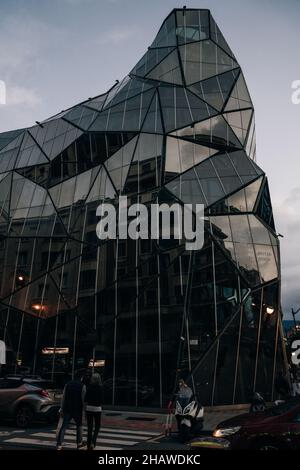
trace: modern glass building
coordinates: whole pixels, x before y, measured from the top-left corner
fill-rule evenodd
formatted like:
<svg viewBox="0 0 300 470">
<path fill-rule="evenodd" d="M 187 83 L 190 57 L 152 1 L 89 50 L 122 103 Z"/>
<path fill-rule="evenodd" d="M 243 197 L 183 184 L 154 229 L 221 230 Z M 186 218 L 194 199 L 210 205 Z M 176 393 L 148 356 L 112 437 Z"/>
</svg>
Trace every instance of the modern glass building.
<svg viewBox="0 0 300 470">
<path fill-rule="evenodd" d="M 115 405 L 162 407 L 170 396 L 179 373 L 187 375 L 197 391 L 202 402 L 207 405 L 246 402 L 254 390 L 261 391 L 268 400 L 274 396 L 274 377 L 285 367 L 281 333 L 279 244 L 275 230 L 267 178 L 255 159 L 255 134 L 253 105 L 238 62 L 208 10 L 176 9 L 166 18 L 153 42 L 139 62 L 121 82 L 117 82 L 108 92 L 79 104 L 30 128 L 3 133 L 0 138 L 0 338 L 6 342 L 8 363 L 3 371 L 39 374 L 62 384 L 76 372 L 93 365 L 102 371 L 105 385 L 106 402 Z M 108 201 L 117 205 L 119 195 L 127 195 L 129 203 L 203 203 L 205 207 L 205 243 L 200 251 L 186 251 L 184 240 L 99 240 L 96 235 L 96 210 L 101 202 Z"/>
</svg>

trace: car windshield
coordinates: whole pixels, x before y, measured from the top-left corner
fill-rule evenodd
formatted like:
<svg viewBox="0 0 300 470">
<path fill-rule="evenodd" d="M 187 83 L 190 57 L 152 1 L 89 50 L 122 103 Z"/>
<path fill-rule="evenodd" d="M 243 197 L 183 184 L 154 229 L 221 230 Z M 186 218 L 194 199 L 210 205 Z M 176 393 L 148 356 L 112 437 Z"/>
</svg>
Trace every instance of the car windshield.
<svg viewBox="0 0 300 470">
<path fill-rule="evenodd" d="M 277 406 L 274 406 L 268 410 L 266 412 L 267 415 L 278 416 L 284 414 L 288 412 L 294 408 L 300 405 L 300 398 L 297 398 L 285 403 L 283 403 Z"/>
</svg>

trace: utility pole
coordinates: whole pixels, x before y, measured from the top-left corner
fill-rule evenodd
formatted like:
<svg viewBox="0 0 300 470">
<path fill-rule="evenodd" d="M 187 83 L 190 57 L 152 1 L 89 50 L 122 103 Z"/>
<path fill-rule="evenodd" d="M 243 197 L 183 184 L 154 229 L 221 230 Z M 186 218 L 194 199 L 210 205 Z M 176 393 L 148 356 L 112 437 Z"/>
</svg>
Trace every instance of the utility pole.
<svg viewBox="0 0 300 470">
<path fill-rule="evenodd" d="M 296 311 L 292 308 L 291 307 L 292 316 L 293 314 L 294 326 L 296 330 L 296 322 L 295 318 L 296 314 L 300 311 L 300 309 L 299 307 Z"/>
</svg>

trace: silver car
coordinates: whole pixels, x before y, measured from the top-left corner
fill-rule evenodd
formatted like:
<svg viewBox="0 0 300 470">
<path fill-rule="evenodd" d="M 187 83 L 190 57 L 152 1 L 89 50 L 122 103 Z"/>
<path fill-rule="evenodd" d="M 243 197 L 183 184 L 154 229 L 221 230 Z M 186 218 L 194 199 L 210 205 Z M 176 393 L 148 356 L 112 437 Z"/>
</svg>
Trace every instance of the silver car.
<svg viewBox="0 0 300 470">
<path fill-rule="evenodd" d="M 0 417 L 14 419 L 17 427 L 26 427 L 35 420 L 45 420 L 53 423 L 57 418 L 60 405 L 61 393 L 53 388 L 50 383 L 39 378 L 14 376 L 10 376 L 0 379 Z"/>
</svg>

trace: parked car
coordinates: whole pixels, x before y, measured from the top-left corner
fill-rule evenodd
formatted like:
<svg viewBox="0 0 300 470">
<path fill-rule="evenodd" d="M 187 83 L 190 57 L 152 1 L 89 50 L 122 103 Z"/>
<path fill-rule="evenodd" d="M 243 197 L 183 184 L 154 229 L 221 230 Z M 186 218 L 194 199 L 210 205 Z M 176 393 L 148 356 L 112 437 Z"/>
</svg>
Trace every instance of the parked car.
<svg viewBox="0 0 300 470">
<path fill-rule="evenodd" d="M 291 450 L 300 448 L 300 398 L 298 397 L 279 405 L 254 413 L 243 414 L 232 418 L 222 422 L 214 429 L 213 436 L 217 438 L 223 438 L 230 442 L 230 446 L 232 450 L 238 449 L 265 450 L 280 450 L 282 449 Z"/>
<path fill-rule="evenodd" d="M 45 420 L 51 422 L 56 421 L 60 405 L 61 393 L 53 388 L 52 384 L 40 378 L 32 377 L 9 376 L 0 380 L 0 417 L 14 419 L 17 426 L 24 428 L 35 420 Z"/>
</svg>

